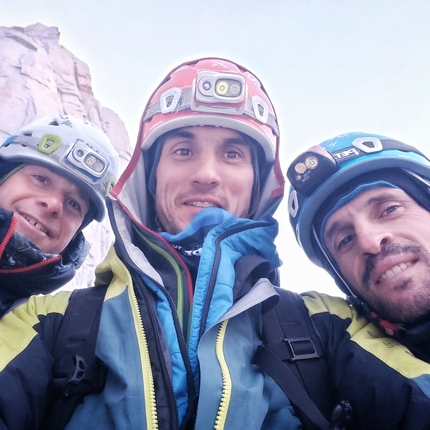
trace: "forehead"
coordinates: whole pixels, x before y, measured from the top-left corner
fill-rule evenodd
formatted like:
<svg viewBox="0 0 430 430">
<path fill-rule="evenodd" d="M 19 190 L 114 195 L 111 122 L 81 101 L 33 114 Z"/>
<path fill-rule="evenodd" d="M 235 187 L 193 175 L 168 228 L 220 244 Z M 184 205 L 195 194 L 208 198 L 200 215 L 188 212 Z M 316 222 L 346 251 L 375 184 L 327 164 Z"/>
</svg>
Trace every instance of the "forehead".
<svg viewBox="0 0 430 430">
<path fill-rule="evenodd" d="M 393 186 L 374 186 L 366 184 L 358 187 L 354 191 L 340 199 L 331 214 L 335 214 L 344 207 L 347 208 L 353 208 L 357 207 L 359 209 L 369 207 L 382 202 L 392 199 L 399 199 L 399 198 L 412 200 L 410 196 L 403 190 Z"/>
<path fill-rule="evenodd" d="M 232 129 L 212 126 L 192 126 L 188 127 L 184 127 L 170 131 L 166 137 L 166 142 L 172 139 L 179 138 L 183 138 L 197 141 L 197 142 L 201 139 L 210 139 L 223 141 L 247 145 L 248 143 L 245 139 L 243 135 L 237 131 Z"/>
<path fill-rule="evenodd" d="M 394 200 L 400 200 L 403 202 L 414 201 L 406 192 L 401 189 L 387 186 L 375 186 L 377 187 L 365 188 L 359 187 L 348 195 L 341 198 L 327 216 L 322 225 L 322 228 L 325 236 L 331 235 L 335 229 L 346 223 L 350 223 L 354 214 L 364 214 L 369 211 L 378 204 Z"/>
</svg>

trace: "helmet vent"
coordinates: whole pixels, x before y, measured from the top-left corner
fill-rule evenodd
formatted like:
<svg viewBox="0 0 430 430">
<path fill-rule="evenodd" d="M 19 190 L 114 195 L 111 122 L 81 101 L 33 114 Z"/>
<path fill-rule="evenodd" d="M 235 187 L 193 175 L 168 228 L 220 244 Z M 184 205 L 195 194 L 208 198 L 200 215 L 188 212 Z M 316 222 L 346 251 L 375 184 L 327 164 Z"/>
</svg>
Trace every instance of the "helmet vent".
<svg viewBox="0 0 430 430">
<path fill-rule="evenodd" d="M 267 124 L 268 118 L 268 109 L 267 105 L 264 100 L 257 96 L 253 96 L 252 99 L 252 108 L 254 112 L 255 118 L 259 121 L 265 124 Z"/>
<path fill-rule="evenodd" d="M 366 141 L 361 144 L 367 147 L 373 149 L 375 147 L 374 142 L 370 141 Z"/>
<path fill-rule="evenodd" d="M 259 104 L 258 107 L 259 115 L 262 116 L 263 116 L 264 112 L 264 108 L 263 106 Z"/>
<path fill-rule="evenodd" d="M 50 122 L 49 125 L 52 126 L 59 126 L 59 123 L 58 122 L 54 120 L 55 121 Z"/>
<path fill-rule="evenodd" d="M 378 152 L 383 150 L 383 147 L 381 141 L 376 137 L 364 137 L 362 138 L 357 138 L 352 142 L 352 146 L 356 148 L 357 148 L 365 153 L 369 153 Z"/>
</svg>

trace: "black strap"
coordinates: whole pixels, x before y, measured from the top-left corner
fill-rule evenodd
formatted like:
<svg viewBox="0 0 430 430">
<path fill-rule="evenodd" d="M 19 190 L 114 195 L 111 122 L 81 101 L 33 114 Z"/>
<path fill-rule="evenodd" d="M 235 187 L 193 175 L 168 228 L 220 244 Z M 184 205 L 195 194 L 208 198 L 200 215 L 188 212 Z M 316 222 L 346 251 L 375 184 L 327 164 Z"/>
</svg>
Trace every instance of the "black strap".
<svg viewBox="0 0 430 430">
<path fill-rule="evenodd" d="M 301 297 L 297 294 L 281 288 L 277 288 L 280 298 L 279 303 L 263 315 L 263 341 L 265 346 L 258 349 L 253 362 L 258 365 L 271 376 L 282 389 L 299 411 L 300 417 L 308 429 L 329 429 L 329 417 L 334 407 L 334 403 L 329 389 L 328 367 L 324 357 L 322 344 L 315 333 L 307 310 Z"/>
<path fill-rule="evenodd" d="M 48 412 L 44 430 L 55 430 L 64 429 L 77 407 L 82 401 L 85 395 L 94 392 L 98 392 L 103 389 L 106 375 L 106 368 L 95 355 L 95 349 L 102 307 L 107 287 L 106 285 L 89 288 L 74 290 L 57 335 L 53 350 L 54 363 L 53 367 L 55 396 Z"/>
<path fill-rule="evenodd" d="M 303 415 L 312 422 L 313 426 L 308 425 L 307 428 L 323 429 L 326 430 L 329 428 L 329 423 L 317 407 L 301 384 L 288 367 L 272 352 L 265 347 L 259 346 L 253 358 L 253 363 L 259 365 L 280 387 L 294 405 L 299 408 Z"/>
</svg>

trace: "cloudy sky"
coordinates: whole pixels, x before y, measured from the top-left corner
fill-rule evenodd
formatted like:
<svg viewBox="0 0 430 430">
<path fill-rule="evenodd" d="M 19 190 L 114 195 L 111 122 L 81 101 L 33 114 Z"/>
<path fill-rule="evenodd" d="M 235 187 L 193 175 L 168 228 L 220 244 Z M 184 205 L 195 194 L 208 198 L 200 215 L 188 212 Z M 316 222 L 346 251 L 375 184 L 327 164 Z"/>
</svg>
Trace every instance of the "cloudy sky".
<svg viewBox="0 0 430 430">
<path fill-rule="evenodd" d="M 231 59 L 247 67 L 260 78 L 270 95 L 278 114 L 281 130 L 283 168 L 303 150 L 326 139 L 348 131 L 366 131 L 387 135 L 417 146 L 430 154 L 430 2 L 426 0 L 196 0 L 36 0 L 0 0 L 0 26 L 26 26 L 37 22 L 60 28 L 60 43 L 89 65 L 92 75 L 94 94 L 101 104 L 114 110 L 123 120 L 134 144 L 141 114 L 147 99 L 162 78 L 174 67 L 184 61 L 207 56 L 218 56 Z M 315 289 L 337 295 L 337 291 L 328 275 L 307 261 L 291 234 L 284 201 L 276 216 L 280 223 L 279 248 L 284 265 L 282 271 L 283 286 L 299 291 Z"/>
</svg>

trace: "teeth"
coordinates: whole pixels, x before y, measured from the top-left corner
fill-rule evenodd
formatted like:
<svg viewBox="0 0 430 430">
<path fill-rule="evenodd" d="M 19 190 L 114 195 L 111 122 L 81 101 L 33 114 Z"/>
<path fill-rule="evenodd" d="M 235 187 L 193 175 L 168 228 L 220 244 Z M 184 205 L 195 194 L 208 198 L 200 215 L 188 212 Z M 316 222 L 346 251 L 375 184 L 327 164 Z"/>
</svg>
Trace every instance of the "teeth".
<svg viewBox="0 0 430 430">
<path fill-rule="evenodd" d="M 210 207 L 215 207 L 216 205 L 212 203 L 208 202 L 189 202 L 188 204 L 193 206 L 205 208 Z"/>
<path fill-rule="evenodd" d="M 24 218 L 31 224 L 37 228 L 42 232 L 45 234 L 47 234 L 48 230 L 40 224 L 35 220 L 26 215 L 23 215 Z"/>
<path fill-rule="evenodd" d="M 381 276 L 381 280 L 391 279 L 393 277 L 397 274 L 401 273 L 402 272 L 412 265 L 411 261 L 406 263 L 401 263 L 397 265 L 394 266 L 388 270 Z"/>
</svg>

